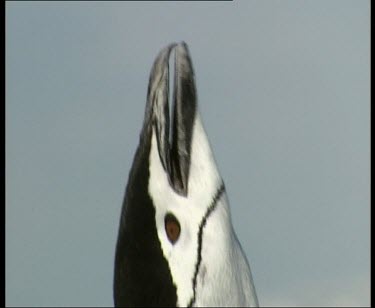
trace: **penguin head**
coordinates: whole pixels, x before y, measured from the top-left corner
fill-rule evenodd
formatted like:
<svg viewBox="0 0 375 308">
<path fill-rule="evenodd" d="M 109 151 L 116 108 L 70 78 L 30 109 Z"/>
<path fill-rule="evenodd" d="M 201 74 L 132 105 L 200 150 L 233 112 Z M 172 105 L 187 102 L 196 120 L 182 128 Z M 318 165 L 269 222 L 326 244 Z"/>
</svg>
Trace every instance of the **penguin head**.
<svg viewBox="0 0 375 308">
<path fill-rule="evenodd" d="M 163 254 L 168 263 L 177 291 L 178 305 L 186 306 L 194 301 L 194 280 L 197 274 L 199 263 L 199 232 L 205 216 L 215 200 L 215 195 L 223 193 L 223 185 L 215 163 L 209 142 L 201 121 L 197 106 L 197 98 L 194 74 L 189 52 L 186 44 L 182 43 L 172 47 L 175 52 L 175 67 L 173 105 L 173 118 L 171 136 L 168 136 L 168 93 L 163 92 L 168 86 L 168 61 L 170 49 L 163 50 L 155 62 L 150 81 L 151 87 L 149 99 L 155 95 L 157 99 L 151 99 L 154 103 L 154 123 L 151 135 L 151 146 L 149 160 L 150 177 L 148 191 L 155 208 L 155 223 Z M 156 77 L 159 73 L 163 81 Z M 159 60 L 164 61 L 161 66 Z"/>
<path fill-rule="evenodd" d="M 214 273 L 223 269 L 220 261 L 225 253 L 231 253 L 232 230 L 223 183 L 216 166 L 209 142 L 201 121 L 197 106 L 197 96 L 193 69 L 187 45 L 183 42 L 178 44 L 172 44 L 161 50 L 154 62 L 150 75 L 144 121 L 139 144 L 129 176 L 121 215 L 115 261 L 114 296 L 116 306 L 192 306 L 196 304 L 197 289 L 204 284 L 205 279 L 215 280 L 215 273 L 209 279 L 207 272 Z M 169 103 L 169 59 L 173 50 L 175 55 L 172 120 L 170 120 Z M 204 251 L 210 259 L 210 267 L 216 267 L 216 271 L 207 269 L 207 260 L 201 256 Z M 219 203 L 221 205 L 216 214 L 212 214 Z M 205 228 L 210 222 L 211 228 Z M 203 248 L 203 236 L 206 241 Z M 212 243 L 206 243 L 211 237 Z"/>
</svg>

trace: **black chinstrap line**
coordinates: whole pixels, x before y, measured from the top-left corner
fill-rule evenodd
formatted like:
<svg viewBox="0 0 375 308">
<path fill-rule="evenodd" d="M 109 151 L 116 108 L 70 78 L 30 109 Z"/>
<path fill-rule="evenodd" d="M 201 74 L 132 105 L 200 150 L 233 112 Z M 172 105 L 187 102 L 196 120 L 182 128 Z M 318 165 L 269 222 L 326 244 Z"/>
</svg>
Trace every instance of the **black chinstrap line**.
<svg viewBox="0 0 375 308">
<path fill-rule="evenodd" d="M 212 202 L 208 208 L 206 213 L 203 218 L 199 226 L 198 239 L 198 254 L 193 281 L 193 296 L 189 302 L 188 307 L 192 307 L 195 302 L 196 298 L 196 291 L 197 277 L 202 259 L 201 252 L 202 252 L 202 248 L 203 230 L 211 213 L 216 209 L 217 203 L 221 197 L 225 189 L 224 183 L 222 183 L 215 195 Z"/>
</svg>

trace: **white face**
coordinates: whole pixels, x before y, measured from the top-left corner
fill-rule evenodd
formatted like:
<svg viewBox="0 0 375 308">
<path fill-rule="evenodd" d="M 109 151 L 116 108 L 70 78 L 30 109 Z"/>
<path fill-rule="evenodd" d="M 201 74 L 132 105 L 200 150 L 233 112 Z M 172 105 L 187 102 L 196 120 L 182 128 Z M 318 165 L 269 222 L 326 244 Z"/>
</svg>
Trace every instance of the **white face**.
<svg viewBox="0 0 375 308">
<path fill-rule="evenodd" d="M 188 305 L 193 296 L 193 279 L 196 267 L 198 252 L 198 237 L 199 227 L 218 190 L 222 184 L 222 180 L 217 169 L 208 140 L 198 113 L 197 113 L 193 130 L 190 169 L 188 187 L 188 193 L 186 197 L 177 194 L 169 184 L 168 177 L 162 165 L 158 151 L 157 143 L 155 132 L 152 133 L 150 160 L 150 168 L 149 193 L 153 201 L 156 212 L 156 225 L 161 246 L 165 257 L 168 261 L 174 283 L 177 288 L 178 306 L 184 306 Z M 180 233 L 178 238 L 173 244 L 168 237 L 165 227 L 165 217 L 167 213 L 173 214 L 178 220 L 180 227 Z M 229 219 L 226 219 L 225 224 L 230 224 Z"/>
<path fill-rule="evenodd" d="M 125 205 L 133 208 L 135 217 L 145 212 L 147 225 L 140 237 L 141 241 L 140 245 L 130 242 L 138 238 L 132 231 L 137 230 L 131 222 L 132 216 L 124 215 L 125 219 L 120 228 L 118 248 L 135 247 L 139 255 L 132 254 L 130 250 L 116 250 L 127 254 L 116 254 L 115 299 L 119 304 L 137 302 L 150 302 L 167 301 L 175 303 L 174 289 L 177 293 L 177 306 L 247 306 L 256 304 L 256 296 L 252 285 L 250 269 L 232 228 L 228 203 L 223 182 L 217 168 L 197 107 L 194 75 L 188 50 L 185 43 L 169 45 L 160 52 L 154 63 L 150 76 L 144 124 L 141 135 L 141 142 L 135 158 L 136 168 L 142 167 L 127 193 L 126 200 L 131 200 Z M 169 74 L 168 61 L 172 48 L 175 52 L 174 121 L 169 121 L 168 90 Z M 155 222 L 157 234 L 155 239 L 153 215 L 148 196 L 144 196 L 144 184 L 148 179 L 148 193 L 155 211 Z M 144 169 L 147 164 L 144 159 L 149 152 L 149 178 L 139 178 L 146 173 Z M 144 267 L 149 265 L 153 266 L 150 275 L 146 277 Z M 141 250 L 142 244 L 150 245 L 150 250 Z M 162 253 L 165 260 L 160 256 L 160 250 L 155 241 L 159 240 Z M 141 289 L 144 293 L 133 292 L 135 288 Z M 159 261 L 154 264 L 150 258 L 155 257 Z M 169 133 L 169 125 L 172 125 L 173 133 Z M 141 271 L 142 278 L 138 281 L 138 275 Z M 167 272 L 165 259 L 171 275 Z M 175 287 L 170 285 L 170 276 Z M 126 293 L 121 293 L 127 285 Z M 140 282 L 136 286 L 132 282 Z M 165 289 L 163 283 L 168 283 Z"/>
</svg>

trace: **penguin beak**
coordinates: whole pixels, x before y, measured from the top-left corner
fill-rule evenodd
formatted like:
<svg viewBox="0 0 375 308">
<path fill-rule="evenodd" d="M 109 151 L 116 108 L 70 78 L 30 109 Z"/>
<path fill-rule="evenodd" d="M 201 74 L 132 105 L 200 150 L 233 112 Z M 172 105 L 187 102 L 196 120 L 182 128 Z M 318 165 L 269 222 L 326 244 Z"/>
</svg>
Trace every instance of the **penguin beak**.
<svg viewBox="0 0 375 308">
<path fill-rule="evenodd" d="M 183 42 L 179 44 L 172 44 L 161 50 L 154 62 L 149 81 L 145 120 L 144 127 L 151 127 L 155 131 L 160 159 L 163 167 L 168 176 L 171 187 L 180 195 L 187 196 L 188 192 L 188 184 L 190 164 L 192 133 L 196 111 L 197 99 L 193 68 L 186 43 Z M 169 58 L 173 48 L 175 51 L 175 65 L 173 95 L 173 110 L 172 129 L 170 132 L 169 105 Z"/>
</svg>

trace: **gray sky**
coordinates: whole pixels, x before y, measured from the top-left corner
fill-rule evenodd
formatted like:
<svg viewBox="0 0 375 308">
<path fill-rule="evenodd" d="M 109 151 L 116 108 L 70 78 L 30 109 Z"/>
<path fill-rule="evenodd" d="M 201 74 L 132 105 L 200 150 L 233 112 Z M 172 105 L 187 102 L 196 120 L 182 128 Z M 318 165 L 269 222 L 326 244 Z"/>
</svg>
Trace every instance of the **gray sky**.
<svg viewBox="0 0 375 308">
<path fill-rule="evenodd" d="M 189 46 L 196 75 L 200 110 L 220 170 L 227 188 L 235 229 L 249 259 L 261 305 L 326 305 L 370 305 L 370 5 L 370 1 L 261 1 L 152 3 L 148 2 L 53 2 L 6 2 L 6 306 L 113 306 L 112 293 L 113 265 L 119 218 L 125 186 L 142 125 L 148 78 L 152 63 L 159 50 L 172 41 L 186 41 Z"/>
</svg>

